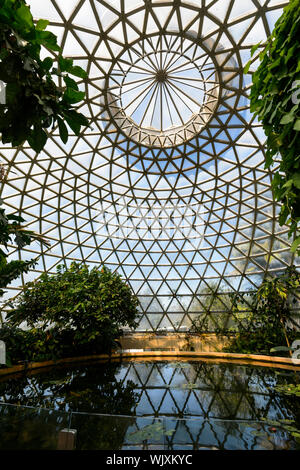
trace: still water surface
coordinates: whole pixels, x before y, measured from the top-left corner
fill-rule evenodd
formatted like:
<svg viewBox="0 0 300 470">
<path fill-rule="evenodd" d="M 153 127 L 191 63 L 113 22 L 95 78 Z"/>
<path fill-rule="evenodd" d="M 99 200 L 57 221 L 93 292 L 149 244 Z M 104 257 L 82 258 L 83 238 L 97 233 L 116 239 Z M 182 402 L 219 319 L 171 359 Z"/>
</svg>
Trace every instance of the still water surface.
<svg viewBox="0 0 300 470">
<path fill-rule="evenodd" d="M 56 449 L 59 430 L 66 428 L 77 429 L 76 449 L 82 449 L 209 449 L 298 449 L 300 442 L 296 432 L 300 427 L 300 397 L 283 393 L 279 386 L 300 383 L 300 372 L 229 364 L 219 364 L 196 361 L 180 362 L 140 362 L 132 361 L 58 367 L 42 371 L 38 374 L 20 376 L 0 382 L 0 449 Z"/>
</svg>

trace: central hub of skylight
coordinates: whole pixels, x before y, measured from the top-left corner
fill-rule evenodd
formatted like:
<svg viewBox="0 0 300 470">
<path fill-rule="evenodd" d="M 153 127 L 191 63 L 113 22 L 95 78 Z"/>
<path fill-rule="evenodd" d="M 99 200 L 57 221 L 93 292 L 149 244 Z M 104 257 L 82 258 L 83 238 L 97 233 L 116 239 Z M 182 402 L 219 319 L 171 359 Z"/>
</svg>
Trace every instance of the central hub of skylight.
<svg viewBox="0 0 300 470">
<path fill-rule="evenodd" d="M 164 83 L 168 80 L 168 72 L 165 70 L 158 70 L 156 74 L 156 81 L 163 84 Z"/>
<path fill-rule="evenodd" d="M 153 36 L 137 42 L 122 52 L 114 62 L 108 75 L 107 86 L 107 104 L 114 121 L 119 129 L 137 143 L 152 147 L 172 147 L 187 141 L 199 133 L 211 118 L 217 105 L 219 93 L 219 82 L 215 64 L 208 51 L 203 49 L 198 43 L 178 35 L 169 34 Z"/>
</svg>

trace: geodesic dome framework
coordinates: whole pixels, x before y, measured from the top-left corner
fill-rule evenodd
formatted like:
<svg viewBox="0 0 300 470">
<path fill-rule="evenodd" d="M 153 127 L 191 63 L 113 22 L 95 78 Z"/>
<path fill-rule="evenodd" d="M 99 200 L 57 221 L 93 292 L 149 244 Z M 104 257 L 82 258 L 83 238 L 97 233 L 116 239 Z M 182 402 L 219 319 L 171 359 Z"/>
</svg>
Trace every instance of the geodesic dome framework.
<svg viewBox="0 0 300 470">
<path fill-rule="evenodd" d="M 271 172 L 264 169 L 264 131 L 250 112 L 248 99 L 252 73 L 259 61 L 254 62 L 248 74 L 242 73 L 253 45 L 265 42 L 287 1 L 267 0 L 191 0 L 187 1 L 109 0 L 70 0 L 62 2 L 51 0 L 29 0 L 33 17 L 50 19 L 50 28 L 58 37 L 64 56 L 71 57 L 89 73 L 86 81 L 78 80 L 79 88 L 86 91 L 86 99 L 79 110 L 91 119 L 91 128 L 86 128 L 79 137 L 71 136 L 66 146 L 60 141 L 58 129 L 53 130 L 44 151 L 38 155 L 27 146 L 16 149 L 1 146 L 1 158 L 10 168 L 9 178 L 1 193 L 7 210 L 20 212 L 30 227 L 46 236 L 53 246 L 48 250 L 35 243 L 17 254 L 25 259 L 42 253 L 36 271 L 22 278 L 23 284 L 45 272 L 55 272 L 57 264 L 69 264 L 74 260 L 92 265 L 104 264 L 112 270 L 117 270 L 129 283 L 140 299 L 142 315 L 138 330 L 185 330 L 199 313 L 209 314 L 210 329 L 224 321 L 223 313 L 227 305 L 227 293 L 257 287 L 266 272 L 278 273 L 296 261 L 291 254 L 286 227 L 280 227 L 277 220 L 279 209 L 271 194 Z M 16 281 L 7 296 L 18 294 L 20 281 Z M 212 292 L 219 292 L 218 301 L 213 300 Z"/>
</svg>

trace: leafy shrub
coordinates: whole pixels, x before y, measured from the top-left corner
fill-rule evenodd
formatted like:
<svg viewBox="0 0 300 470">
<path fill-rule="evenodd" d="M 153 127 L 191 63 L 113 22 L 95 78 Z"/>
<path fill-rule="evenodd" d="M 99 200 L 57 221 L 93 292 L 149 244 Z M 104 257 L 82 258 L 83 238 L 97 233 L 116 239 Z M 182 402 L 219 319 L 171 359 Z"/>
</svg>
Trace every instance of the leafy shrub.
<svg viewBox="0 0 300 470">
<path fill-rule="evenodd" d="M 235 353 L 262 353 L 269 354 L 272 348 L 283 351 L 289 349 L 294 340 L 300 337 L 299 325 L 295 319 L 296 313 L 295 308 L 299 302 L 298 297 L 300 285 L 300 274 L 292 266 L 281 276 L 264 280 L 258 290 L 242 294 L 235 293 L 229 294 L 225 312 L 221 316 L 221 321 L 215 321 L 214 333 L 218 335 L 227 336 L 231 342 L 223 351 Z M 203 333 L 210 331 L 211 315 L 208 308 L 204 313 L 193 320 L 190 332 Z"/>
<path fill-rule="evenodd" d="M 11 343 L 15 352 L 15 357 L 29 360 L 58 357 L 106 352 L 110 351 L 115 339 L 122 334 L 121 327 L 128 326 L 132 328 L 137 326 L 138 309 L 138 301 L 128 285 L 121 279 L 120 275 L 113 273 L 105 267 L 89 269 L 87 266 L 76 263 L 72 263 L 69 269 L 59 266 L 55 275 L 43 274 L 37 282 L 28 283 L 21 294 L 16 300 L 13 308 L 7 315 L 7 324 L 11 329 L 11 339 L 8 333 L 8 351 Z M 14 338 L 18 338 L 21 334 L 20 340 L 27 344 L 19 349 L 15 344 Z M 18 327 L 25 322 L 32 329 L 22 332 Z"/>
<path fill-rule="evenodd" d="M 20 328 L 4 325 L 0 330 L 0 340 L 4 341 L 6 345 L 7 357 L 6 366 L 10 366 L 14 364 L 28 362 L 37 362 L 49 360 L 55 360 L 63 358 L 105 353 L 109 352 L 116 344 L 111 338 L 104 336 L 100 339 L 98 338 L 87 343 L 81 343 L 75 340 L 75 330 L 67 330 L 59 331 L 55 328 L 44 331 L 38 328 L 33 328 L 29 330 L 24 330 Z"/>
<path fill-rule="evenodd" d="M 15 243 L 20 250 L 25 246 L 30 245 L 35 239 L 48 247 L 51 245 L 42 235 L 29 230 L 22 225 L 25 221 L 22 217 L 12 214 L 6 214 L 5 209 L 0 208 L 0 297 L 4 295 L 4 290 L 13 280 L 18 278 L 23 273 L 27 273 L 30 269 L 36 265 L 38 259 L 34 259 L 27 261 L 14 260 L 7 262 L 8 252 L 3 251 L 7 249 L 9 244 Z M 0 312 L 0 319 L 1 317 L 1 310 Z M 0 201 L 0 207 L 2 202 Z"/>
<path fill-rule="evenodd" d="M 233 311 L 237 312 L 241 309 L 241 305 L 249 309 L 248 315 L 243 315 L 243 321 L 237 324 L 235 334 L 230 346 L 226 349 L 230 352 L 247 353 L 264 353 L 269 354 L 271 349 L 278 346 L 287 345 L 287 348 L 300 334 L 298 325 L 295 319 L 295 312 L 292 307 L 296 305 L 298 301 L 296 296 L 300 286 L 300 275 L 293 267 L 287 269 L 283 275 L 272 279 L 266 279 L 261 286 L 256 292 L 250 292 L 247 296 L 239 295 L 233 297 Z"/>
<path fill-rule="evenodd" d="M 47 333 L 41 330 L 36 329 L 28 330 L 23 330 L 19 328 L 4 325 L 0 330 L 0 340 L 4 341 L 6 345 L 7 355 L 7 366 L 23 361 L 37 361 L 55 357 L 51 355 L 51 348 L 47 342 Z M 53 342 L 51 347 L 55 348 L 55 343 Z"/>
<path fill-rule="evenodd" d="M 275 198 L 282 203 L 279 221 L 280 225 L 290 224 L 290 236 L 295 234 L 296 238 L 292 246 L 293 251 L 300 250 L 300 235 L 299 231 L 300 215 L 300 182 L 299 161 L 300 139 L 300 101 L 299 97 L 300 81 L 299 57 L 300 51 L 300 0 L 290 0 L 283 13 L 277 22 L 264 50 L 259 55 L 260 65 L 253 75 L 253 84 L 251 90 L 251 109 L 262 123 L 267 137 L 266 168 L 277 163 L 277 154 L 281 155 L 279 171 L 277 170 L 272 184 Z M 260 46 L 260 44 L 252 48 L 252 56 Z M 246 67 L 245 72 L 249 72 L 250 62 Z"/>
</svg>

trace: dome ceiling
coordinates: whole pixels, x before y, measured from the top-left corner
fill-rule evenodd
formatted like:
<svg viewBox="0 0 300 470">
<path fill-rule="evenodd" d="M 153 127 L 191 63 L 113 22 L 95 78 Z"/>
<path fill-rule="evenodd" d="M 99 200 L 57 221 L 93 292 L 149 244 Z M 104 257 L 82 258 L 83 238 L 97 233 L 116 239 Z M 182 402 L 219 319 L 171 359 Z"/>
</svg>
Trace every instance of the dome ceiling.
<svg viewBox="0 0 300 470">
<path fill-rule="evenodd" d="M 243 0 L 162 1 L 134 0 L 70 0 L 62 2 L 51 0 L 29 0 L 34 18 L 50 19 L 50 29 L 57 35 L 65 56 L 74 58 L 75 62 L 87 70 L 89 79 L 78 81 L 80 89 L 86 90 L 86 99 L 79 110 L 91 119 L 91 128 L 85 129 L 80 137 L 72 136 L 65 146 L 60 140 L 57 128 L 53 130 L 44 150 L 38 155 L 27 146 L 16 149 L 1 146 L 1 160 L 10 166 L 9 178 L 1 194 L 7 209 L 21 212 L 31 228 L 46 235 L 51 242 L 51 249 L 43 249 L 36 271 L 23 277 L 23 283 L 37 277 L 44 271 L 55 272 L 58 264 L 83 261 L 92 266 L 102 263 L 123 276 L 140 297 L 142 314 L 139 329 L 144 331 L 165 328 L 171 330 L 188 328 L 192 318 L 207 306 L 208 293 L 216 289 L 226 298 L 225 292 L 237 290 L 242 291 L 258 286 L 266 270 L 277 272 L 294 262 L 290 253 L 286 227 L 279 227 L 277 220 L 279 209 L 272 199 L 270 172 L 264 169 L 264 132 L 250 112 L 248 98 L 254 64 L 246 76 L 242 70 L 250 58 L 251 47 L 260 41 L 265 42 L 287 1 Z M 41 246 L 34 244 L 21 251 L 22 258 L 27 259 L 41 253 Z M 20 281 L 16 281 L 7 296 L 18 294 Z M 217 310 L 214 318 L 213 306 L 211 316 L 217 324 Z"/>
</svg>

